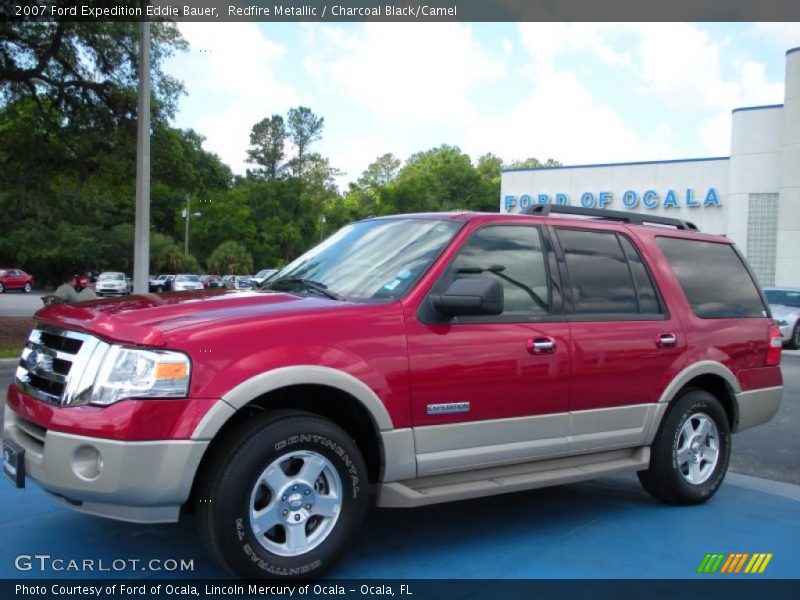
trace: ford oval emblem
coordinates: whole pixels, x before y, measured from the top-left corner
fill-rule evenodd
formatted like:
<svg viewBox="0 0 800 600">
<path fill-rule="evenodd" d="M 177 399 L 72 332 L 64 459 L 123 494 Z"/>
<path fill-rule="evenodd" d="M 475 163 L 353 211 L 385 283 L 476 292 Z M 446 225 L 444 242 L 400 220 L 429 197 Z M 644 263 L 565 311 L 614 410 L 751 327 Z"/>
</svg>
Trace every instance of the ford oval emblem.
<svg viewBox="0 0 800 600">
<path fill-rule="evenodd" d="M 33 370 L 34 368 L 38 366 L 39 358 L 38 353 L 34 350 L 29 353 L 25 360 L 25 365 L 29 371 Z"/>
</svg>

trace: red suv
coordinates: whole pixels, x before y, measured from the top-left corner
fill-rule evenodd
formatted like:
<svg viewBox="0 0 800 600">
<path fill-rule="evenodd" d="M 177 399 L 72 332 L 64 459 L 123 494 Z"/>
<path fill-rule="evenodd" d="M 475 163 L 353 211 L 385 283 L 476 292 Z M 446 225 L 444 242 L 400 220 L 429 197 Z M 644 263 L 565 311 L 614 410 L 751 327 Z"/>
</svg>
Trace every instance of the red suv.
<svg viewBox="0 0 800 600">
<path fill-rule="evenodd" d="M 692 224 L 667 218 L 544 205 L 524 214 L 421 214 L 368 219 L 348 226 L 283 269 L 260 291 L 147 296 L 41 309 L 8 395 L 4 429 L 4 469 L 21 485 L 26 473 L 63 504 L 78 511 L 140 523 L 175 522 L 184 510 L 196 511 L 203 541 L 220 564 L 240 577 L 310 577 L 329 568 L 358 529 L 370 501 L 385 507 L 414 507 L 570 482 L 632 470 L 652 495 L 674 505 L 708 501 L 723 482 L 731 452 L 732 434 L 771 420 L 781 402 L 780 337 L 762 293 L 742 257 L 727 238 L 699 233 Z"/>
<path fill-rule="evenodd" d="M 10 290 L 16 289 L 24 291 L 26 293 L 30 293 L 35 282 L 35 277 L 19 269 L 13 268 L 0 268 L 0 293 Z"/>
</svg>

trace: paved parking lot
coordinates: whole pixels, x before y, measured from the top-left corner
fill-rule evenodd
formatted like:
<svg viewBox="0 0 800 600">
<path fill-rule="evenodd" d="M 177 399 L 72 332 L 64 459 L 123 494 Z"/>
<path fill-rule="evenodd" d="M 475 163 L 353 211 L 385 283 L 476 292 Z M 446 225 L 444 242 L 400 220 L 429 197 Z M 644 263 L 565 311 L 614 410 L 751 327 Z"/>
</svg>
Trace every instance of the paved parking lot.
<svg viewBox="0 0 800 600">
<path fill-rule="evenodd" d="M 8 291 L 0 295 L 0 317 L 25 317 L 32 316 L 42 305 L 41 297 L 49 292 L 35 290 L 28 294 L 16 291 Z"/>
</svg>

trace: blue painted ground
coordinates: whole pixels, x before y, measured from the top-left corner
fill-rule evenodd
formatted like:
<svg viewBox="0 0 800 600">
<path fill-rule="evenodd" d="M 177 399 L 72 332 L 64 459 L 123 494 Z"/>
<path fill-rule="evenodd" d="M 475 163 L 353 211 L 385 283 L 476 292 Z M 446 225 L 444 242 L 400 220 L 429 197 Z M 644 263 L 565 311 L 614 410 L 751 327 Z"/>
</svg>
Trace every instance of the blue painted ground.
<svg viewBox="0 0 800 600">
<path fill-rule="evenodd" d="M 374 510 L 344 559 L 329 576 L 345 578 L 663 578 L 712 577 L 695 573 L 705 553 L 770 552 L 775 555 L 761 578 L 800 578 L 800 501 L 727 483 L 708 504 L 692 507 L 674 507 L 658 504 L 641 491 L 635 477 L 618 477 L 586 483 L 411 510 Z M 13 566 L 18 554 L 44 554 L 67 559 L 101 558 L 107 564 L 119 558 L 195 559 L 193 573 L 170 573 L 169 577 L 210 578 L 226 576 L 206 557 L 191 521 L 175 525 L 149 526 L 120 523 L 75 513 L 54 503 L 30 479 L 26 490 L 17 490 L 0 481 L 0 578 L 85 577 L 114 577 L 115 573 L 19 572 Z M 154 573 L 124 571 L 119 577 L 155 577 Z"/>
</svg>

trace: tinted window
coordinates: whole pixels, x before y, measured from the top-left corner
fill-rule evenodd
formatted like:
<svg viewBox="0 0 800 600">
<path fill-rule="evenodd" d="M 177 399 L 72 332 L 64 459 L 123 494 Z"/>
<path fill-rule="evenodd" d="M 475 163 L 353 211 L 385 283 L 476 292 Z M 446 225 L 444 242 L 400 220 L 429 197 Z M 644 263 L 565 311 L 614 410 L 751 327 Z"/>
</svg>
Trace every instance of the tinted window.
<svg viewBox="0 0 800 600">
<path fill-rule="evenodd" d="M 800 308 L 800 291 L 784 290 L 766 290 L 765 293 L 767 300 L 770 305 L 781 305 L 791 307 Z"/>
<path fill-rule="evenodd" d="M 695 314 L 702 318 L 761 317 L 767 315 L 757 288 L 742 261 L 731 245 L 675 238 L 659 237 L 657 241 L 681 286 Z"/>
<path fill-rule="evenodd" d="M 638 252 L 629 240 L 623 236 L 618 235 L 619 242 L 622 246 L 630 268 L 635 284 L 640 313 L 651 314 L 657 314 L 661 312 L 659 301 L 649 274 Z"/>
<path fill-rule="evenodd" d="M 616 235 L 612 233 L 563 229 L 558 229 L 557 234 L 564 253 L 571 286 L 575 313 L 601 313 L 614 314 L 639 313 L 636 292 L 628 264 Z"/>
<path fill-rule="evenodd" d="M 552 311 L 547 281 L 547 273 L 539 228 L 520 226 L 487 226 L 474 233 L 460 251 L 441 284 L 445 289 L 453 279 L 468 277 L 484 277 L 498 280 L 504 287 L 504 315 L 546 315 Z"/>
</svg>

